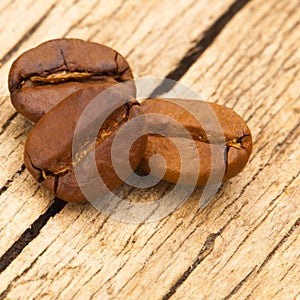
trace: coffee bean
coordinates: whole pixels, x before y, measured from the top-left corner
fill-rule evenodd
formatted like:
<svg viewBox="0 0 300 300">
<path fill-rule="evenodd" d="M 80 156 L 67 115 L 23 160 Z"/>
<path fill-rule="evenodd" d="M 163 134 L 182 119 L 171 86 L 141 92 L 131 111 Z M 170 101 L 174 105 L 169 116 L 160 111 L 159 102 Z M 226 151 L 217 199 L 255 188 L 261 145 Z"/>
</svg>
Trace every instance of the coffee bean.
<svg viewBox="0 0 300 300">
<path fill-rule="evenodd" d="M 19 112 L 34 122 L 38 122 L 26 141 L 24 157 L 25 165 L 31 174 L 58 197 L 67 201 L 80 202 L 97 199 L 104 194 L 120 185 L 126 177 L 130 175 L 138 164 L 145 171 L 163 179 L 170 182 L 191 185 L 201 185 L 218 183 L 227 180 L 241 172 L 248 160 L 252 150 L 252 140 L 251 133 L 244 120 L 232 110 L 220 105 L 194 100 L 170 99 L 147 99 L 140 105 L 135 99 L 135 87 L 131 70 L 125 59 L 115 50 L 102 45 L 77 39 L 56 39 L 42 44 L 24 53 L 13 63 L 9 75 L 9 87 L 12 103 Z M 119 132 L 121 136 L 116 146 L 113 142 Z M 99 174 L 107 188 L 101 185 L 97 179 Z M 125 126 L 134 119 L 138 119 L 134 126 Z M 145 136 L 146 122 L 149 134 Z M 130 146 L 129 153 L 122 153 Z M 91 104 L 93 109 L 86 110 Z"/>
<path fill-rule="evenodd" d="M 204 185 L 208 183 L 217 183 L 227 180 L 242 171 L 248 160 L 252 150 L 252 140 L 251 133 L 244 120 L 232 110 L 228 108 L 217 104 L 194 100 L 170 99 L 147 99 L 141 103 L 141 108 L 145 114 L 150 134 L 149 135 L 146 150 L 141 160 L 140 167 L 145 171 L 154 175 L 164 174 L 163 179 L 172 183 L 176 183 L 181 174 L 182 178 L 181 183 L 189 185 Z M 185 136 L 181 129 L 182 125 L 187 131 L 189 136 Z M 170 138 L 172 138 L 179 148 L 178 150 Z M 155 154 L 161 155 L 164 160 L 157 156 Z M 192 178 L 196 178 L 196 182 L 192 182 Z M 184 162 L 180 160 L 185 156 Z M 150 162 L 152 156 L 152 164 Z M 163 117 L 167 116 L 171 118 Z"/>
<path fill-rule="evenodd" d="M 55 39 L 41 44 L 35 48 L 31 49 L 24 53 L 15 60 L 10 70 L 8 82 L 12 103 L 19 112 L 32 121 L 36 122 L 46 113 L 66 97 L 76 91 L 91 85 L 107 83 L 119 83 L 133 78 L 131 70 L 126 60 L 117 52 L 109 47 L 92 42 L 89 42 L 78 39 Z"/>
<path fill-rule="evenodd" d="M 106 191 L 95 184 L 97 175 L 92 170 L 93 161 L 96 161 L 97 171 L 106 185 L 111 191 L 123 182 L 116 173 L 116 169 L 123 171 L 125 167 L 125 163 L 129 160 L 132 170 L 136 168 L 145 149 L 147 136 L 143 136 L 134 142 L 129 152 L 129 159 L 124 152 L 123 142 L 130 138 L 133 133 L 144 130 L 145 124 L 144 119 L 137 123 L 136 128 L 125 131 L 121 136 L 121 142 L 115 146 L 117 150 L 116 165 L 113 166 L 111 150 L 113 141 L 120 128 L 126 128 L 125 124 L 141 114 L 139 103 L 131 98 L 129 88 L 124 84 L 115 85 L 105 84 L 95 87 L 91 87 L 78 91 L 67 97 L 42 117 L 30 133 L 26 141 L 24 158 L 25 166 L 34 177 L 58 197 L 64 200 L 74 202 L 85 202 L 86 198 L 81 189 L 83 185 L 79 186 L 74 171 L 74 167 L 80 167 L 82 175 L 84 175 L 84 188 L 89 190 L 89 194 L 94 198 L 100 197 Z M 79 144 L 79 150 L 72 160 L 72 142 L 80 119 L 82 125 L 79 129 L 79 139 L 74 142 Z M 81 118 L 89 105 L 93 105 L 82 122 Z M 93 131 L 96 132 L 97 139 L 93 141 Z M 99 121 L 103 123 L 99 131 Z M 130 175 L 129 171 L 126 175 Z"/>
</svg>

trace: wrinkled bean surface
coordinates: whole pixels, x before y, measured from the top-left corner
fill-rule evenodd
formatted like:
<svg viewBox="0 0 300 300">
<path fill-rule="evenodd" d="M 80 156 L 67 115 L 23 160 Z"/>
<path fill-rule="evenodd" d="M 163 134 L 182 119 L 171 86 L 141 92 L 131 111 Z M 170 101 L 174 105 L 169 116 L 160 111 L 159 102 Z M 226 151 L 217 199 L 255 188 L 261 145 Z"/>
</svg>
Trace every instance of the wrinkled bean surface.
<svg viewBox="0 0 300 300">
<path fill-rule="evenodd" d="M 53 107 L 69 95 L 80 89 L 90 86 L 108 83 L 117 83 L 132 79 L 132 72 L 126 60 L 116 51 L 106 46 L 92 42 L 85 41 L 78 39 L 54 39 L 41 44 L 35 48 L 28 50 L 16 59 L 12 65 L 9 74 L 8 82 L 12 103 L 19 112 L 32 121 L 36 122 Z"/>
<path fill-rule="evenodd" d="M 165 180 L 173 183 L 177 182 L 180 175 L 183 175 L 183 184 L 193 184 L 190 178 L 197 178 L 196 185 L 205 185 L 210 179 L 209 183 L 216 183 L 227 180 L 242 171 L 248 160 L 252 150 L 252 139 L 250 130 L 243 119 L 231 109 L 217 104 L 194 100 L 170 99 L 147 99 L 141 103 L 141 107 L 146 117 L 148 127 L 157 130 L 158 134 L 153 133 L 149 135 L 146 150 L 142 157 L 140 167 L 149 174 L 151 170 L 153 175 L 160 174 L 166 169 L 163 178 Z M 182 126 L 189 132 L 189 137 L 194 143 L 196 151 L 192 151 L 187 139 L 179 134 L 179 127 Z M 181 157 L 184 153 L 188 159 L 185 164 L 184 172 L 182 172 Z M 174 138 L 180 149 L 176 148 L 174 144 L 169 137 Z M 155 158 L 155 154 L 161 155 L 165 161 Z M 160 118 L 154 118 L 151 114 L 160 114 Z M 174 119 L 174 122 L 162 117 L 167 116 Z M 153 164 L 151 169 L 149 163 L 152 156 Z"/>
<path fill-rule="evenodd" d="M 85 178 L 84 186 L 93 192 L 96 175 L 91 172 L 91 162 L 95 159 L 97 167 L 97 171 L 108 188 L 112 190 L 123 182 L 116 173 L 115 167 L 120 170 L 124 170 L 124 163 L 129 161 L 133 170 L 137 166 L 145 149 L 147 136 L 143 136 L 132 145 L 128 156 L 123 150 L 122 140 L 130 139 L 133 132 L 126 130 L 122 136 L 121 142 L 116 145 L 118 154 L 116 167 L 112 165 L 111 149 L 114 138 L 119 129 L 130 120 L 142 114 L 137 100 L 132 100 L 129 95 L 125 103 L 108 115 L 113 101 L 127 97 L 123 90 L 119 91 L 108 89 L 109 85 L 104 85 L 80 90 L 67 97 L 42 117 L 30 133 L 26 141 L 24 158 L 25 166 L 34 177 L 58 197 L 66 201 L 79 202 L 85 202 L 86 198 L 77 182 L 74 172 L 74 165 L 80 165 Z M 100 93 L 105 90 L 106 96 L 112 99 L 104 103 L 98 101 L 96 112 L 100 112 L 95 120 L 88 120 L 81 130 L 82 142 L 83 146 L 72 161 L 72 143 L 77 122 L 87 106 Z M 104 122 L 98 132 L 96 141 L 90 141 L 89 132 L 101 118 Z M 141 122 L 134 131 L 142 130 L 145 123 Z M 95 197 L 101 197 L 102 190 L 95 195 Z M 94 157 L 91 150 L 94 146 Z"/>
</svg>

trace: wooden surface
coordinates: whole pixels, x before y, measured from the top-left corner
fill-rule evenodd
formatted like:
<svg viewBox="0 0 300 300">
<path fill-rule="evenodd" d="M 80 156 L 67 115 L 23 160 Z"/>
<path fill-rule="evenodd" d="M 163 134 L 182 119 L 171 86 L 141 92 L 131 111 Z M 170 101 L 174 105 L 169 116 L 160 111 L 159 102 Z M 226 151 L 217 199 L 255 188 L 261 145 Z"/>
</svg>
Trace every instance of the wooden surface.
<svg viewBox="0 0 300 300">
<path fill-rule="evenodd" d="M 223 0 L 193 0 L 171 2 L 166 0 L 142 1 L 65 1 L 1 0 L 0 5 L 0 144 L 0 210 L 0 299 L 300 299 L 300 149 L 300 8 L 298 0 Z M 192 88 L 207 100 L 229 106 L 246 119 L 253 133 L 254 149 L 249 164 L 240 175 L 225 183 L 206 208 L 200 210 L 198 205 L 201 189 L 196 190 L 181 208 L 162 220 L 146 224 L 123 223 L 107 217 L 88 204 L 80 205 L 68 204 L 56 199 L 34 181 L 22 164 L 24 142 L 33 125 L 15 111 L 10 102 L 7 87 L 7 76 L 12 61 L 24 51 L 55 37 L 76 37 L 99 42 L 115 48 L 127 58 L 136 76 L 155 76 L 172 78 Z M 155 187 L 145 190 L 121 186 L 117 195 L 136 201 L 158 197 L 173 187 L 162 183 Z"/>
</svg>

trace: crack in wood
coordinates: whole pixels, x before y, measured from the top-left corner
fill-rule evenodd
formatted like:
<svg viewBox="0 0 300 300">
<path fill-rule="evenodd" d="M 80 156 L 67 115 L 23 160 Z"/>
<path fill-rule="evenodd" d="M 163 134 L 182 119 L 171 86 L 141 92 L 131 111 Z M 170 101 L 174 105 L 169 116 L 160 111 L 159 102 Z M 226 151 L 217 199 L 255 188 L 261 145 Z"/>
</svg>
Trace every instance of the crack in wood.
<svg viewBox="0 0 300 300">
<path fill-rule="evenodd" d="M 1 187 L 0 192 L 0 196 L 10 187 L 13 182 L 15 178 L 19 177 L 24 171 L 25 170 L 25 166 L 23 163 L 22 165 L 17 172 L 15 172 L 11 178 L 7 180 L 5 184 Z"/>
<path fill-rule="evenodd" d="M 300 126 L 300 121 L 299 123 L 295 125 L 289 133 L 285 136 L 284 140 L 279 143 L 275 145 L 270 155 L 269 154 L 269 159 L 266 161 L 264 165 L 259 168 L 249 181 L 242 189 L 238 196 L 233 199 L 229 204 L 227 204 L 217 217 L 216 216 L 215 221 L 223 215 L 226 210 L 232 206 L 235 202 L 237 200 L 244 194 L 246 190 L 256 178 L 265 167 L 269 164 L 272 159 L 276 158 L 277 157 L 275 156 L 280 154 L 279 149 L 286 144 L 287 141 L 292 138 L 295 133 L 296 133 Z M 257 153 L 261 152 L 262 148 L 265 148 L 265 143 L 263 147 L 258 149 Z M 283 151 L 287 150 L 284 147 Z M 257 155 L 252 155 L 255 156 Z"/>
<path fill-rule="evenodd" d="M 259 284 L 257 284 L 249 291 L 247 291 L 247 296 L 246 294 L 245 300 L 251 299 L 252 296 L 255 290 L 258 288 Z"/>
<path fill-rule="evenodd" d="M 170 298 L 172 295 L 176 293 L 176 291 L 184 282 L 196 268 L 213 250 L 213 247 L 215 241 L 218 236 L 221 236 L 222 233 L 227 227 L 231 222 L 231 221 L 235 219 L 242 209 L 246 204 L 245 202 L 239 209 L 226 223 L 216 234 L 210 234 L 207 238 L 194 263 L 190 266 L 188 268 L 183 274 L 170 289 L 168 293 L 162 298 L 162 300 L 166 300 Z M 212 245 L 212 247 L 208 247 L 207 245 L 208 244 Z M 242 281 L 244 284 L 245 277 L 240 283 L 240 285 Z M 300 220 L 298 220 L 299 222 L 295 224 L 300 224 Z M 204 250 L 208 248 L 207 251 Z"/>
<path fill-rule="evenodd" d="M 96 238 L 102 229 L 109 219 L 109 217 L 106 217 L 101 225 L 97 230 L 90 238 L 88 241 L 88 242 L 94 238 Z M 94 277 L 98 275 L 102 270 L 102 267 L 95 272 L 93 274 L 90 278 L 87 279 L 85 283 L 82 283 L 82 287 L 83 286 L 87 283 Z M 129 259 L 129 257 L 122 265 L 122 266 L 118 268 L 117 272 L 106 281 L 107 282 L 113 278 L 127 263 Z M 124 246 L 116 255 L 117 256 L 118 256 L 125 250 L 131 239 L 131 238 L 127 240 Z M 85 244 L 81 246 L 77 253 L 79 255 L 81 251 L 88 243 L 85 243 Z M 152 237 L 156 234 L 154 232 L 147 240 L 145 244 L 146 245 L 150 239 Z M 141 229 L 142 224 L 140 224 L 135 230 L 133 234 L 134 235 L 137 231 L 140 227 Z M 99 289 L 105 284 L 103 282 L 102 284 L 96 292 L 95 290 L 94 294 L 96 294 Z M 79 290 L 72 296 L 74 297 L 81 291 Z M 129 192 L 135 188 L 130 188 L 128 193 L 127 195 L 131 193 Z M 73 257 L 70 261 L 70 264 L 74 259 Z M 167 193 L 166 192 L 165 190 L 163 194 Z M 118 206 L 118 204 L 116 208 L 117 210 Z M 161 244 L 158 248 L 160 248 Z M 159 222 L 158 227 L 160 224 Z M 58 298 L 60 295 L 59 293 Z M 96 218 L 95 216 L 94 220 Z M 166 222 L 165 220 L 164 224 Z"/>
<path fill-rule="evenodd" d="M 244 279 L 239 282 L 225 298 L 224 296 L 224 300 L 228 300 L 229 299 L 241 289 L 241 288 L 248 280 L 253 273 L 256 272 L 256 274 L 260 273 L 262 269 L 267 263 L 274 256 L 276 252 L 285 242 L 292 233 L 299 227 L 300 223 L 300 217 L 292 226 L 289 230 L 284 236 L 281 240 L 273 249 L 259 267 L 255 266 L 244 278 Z M 254 290 L 253 288 L 252 293 Z"/>
<path fill-rule="evenodd" d="M 32 240 L 36 238 L 49 219 L 53 217 L 61 211 L 66 204 L 67 203 L 57 198 L 55 198 L 53 204 L 48 208 L 44 214 L 40 215 L 38 219 L 32 223 L 30 227 L 23 232 L 19 239 L 15 241 L 12 245 L 0 258 L 0 273 L 4 271 L 12 262 L 22 251 Z"/>
<path fill-rule="evenodd" d="M 197 43 L 193 47 L 188 50 L 184 56 L 179 62 L 176 68 L 170 72 L 166 76 L 167 80 L 163 80 L 163 82 L 151 93 L 150 98 L 154 98 L 158 96 L 171 90 L 179 79 L 181 79 L 183 76 L 198 59 L 213 43 L 217 37 L 232 19 L 236 14 L 246 6 L 251 0 L 236 0 L 210 27 L 203 33 Z"/>
<path fill-rule="evenodd" d="M 94 23 L 95 22 L 87 23 L 83 25 L 83 21 L 91 15 L 92 11 L 96 9 L 99 5 L 99 2 L 96 2 L 87 13 L 82 16 L 78 21 L 73 24 L 63 36 L 64 37 L 68 36 L 71 31 L 75 28 L 88 28 L 96 24 Z M 113 19 L 117 12 L 122 9 L 122 7 L 129 1 L 127 0 L 123 0 L 119 6 L 112 12 L 112 14 L 107 17 L 105 17 L 101 20 L 103 21 L 105 19 Z M 96 32 L 95 32 L 88 37 L 87 36 L 86 40 L 91 41 L 99 32 L 102 28 L 101 29 L 97 29 Z M 99 24 L 97 19 L 97 24 Z"/>
<path fill-rule="evenodd" d="M 231 82 L 236 78 L 243 78 L 241 75 L 250 64 L 254 57 L 250 57 L 243 65 L 239 64 L 240 68 L 236 70 L 236 65 L 233 65 L 223 77 L 219 81 L 219 83 L 214 92 L 211 96 L 215 96 L 225 80 L 230 78 Z M 278 30 L 273 32 L 272 36 L 267 43 L 263 44 L 263 47 L 255 54 L 255 58 L 263 57 L 262 56 L 266 49 L 270 47 L 273 43 L 275 39 L 279 29 L 283 27 L 289 20 L 292 14 L 296 11 L 297 5 L 291 9 L 287 15 L 278 26 Z M 254 83 L 248 86 L 248 88 L 242 89 L 241 92 L 235 95 L 235 102 L 230 106 L 233 108 L 235 107 L 240 98 L 244 95 L 254 87 L 258 85 L 261 79 L 266 78 L 266 73 L 267 75 L 270 71 L 267 67 L 264 72 L 257 77 Z M 272 65 L 275 60 L 275 56 L 282 50 L 282 45 L 285 41 L 285 34 L 284 32 L 281 41 L 275 50 L 269 58 L 268 65 Z M 236 88 L 232 88 L 231 92 L 226 95 L 227 101 L 224 101 L 224 105 L 227 105 L 234 93 L 238 90 L 241 85 L 239 83 Z M 257 92 L 257 96 L 261 94 L 269 85 L 262 85 L 262 88 Z M 248 46 L 248 49 L 253 46 L 253 47 L 257 47 L 255 41 Z M 218 96 L 220 98 L 225 98 L 224 93 L 221 92 Z M 292 53 L 289 53 L 287 60 L 292 57 Z M 297 23 L 292 25 L 297 27 Z M 278 71 L 273 76 L 274 79 Z M 259 26 L 259 23 L 255 25 Z M 282 65 L 285 63 L 283 61 Z"/>
<path fill-rule="evenodd" d="M 300 122 L 298 122 L 286 136 L 285 134 L 284 140 L 279 143 L 276 144 L 271 153 L 269 156 L 270 157 L 266 164 L 262 167 L 264 168 L 267 164 L 268 165 L 275 152 L 288 142 L 294 134 L 299 128 L 300 126 Z M 258 143 L 262 134 L 265 130 L 268 125 L 272 122 L 272 119 L 262 127 L 261 126 L 260 131 L 256 136 L 256 140 L 254 144 L 254 145 Z M 255 158 L 257 153 L 261 153 L 264 148 L 268 147 L 268 145 L 267 143 L 263 143 L 263 145 L 257 149 L 258 150 L 254 153 L 253 154 L 249 161 L 250 164 L 254 159 Z"/>
<path fill-rule="evenodd" d="M 97 234 L 93 234 L 87 242 L 87 243 L 81 245 L 81 246 L 74 256 L 68 261 L 68 265 L 63 268 L 66 269 L 75 269 L 79 271 L 81 267 L 77 266 L 73 267 L 70 266 L 72 263 L 80 253 L 82 250 L 84 248 L 89 244 L 90 240 L 91 240 L 97 236 Z M 106 217 L 100 226 L 97 231 L 98 234 L 109 219 L 109 217 Z M 80 282 L 83 285 L 93 278 L 97 273 L 99 273 L 99 268 L 93 275 L 93 276 L 85 281 L 85 283 Z M 84 205 L 80 212 L 77 216 L 72 223 L 73 224 L 81 215 L 84 209 Z M 57 272 L 52 275 L 52 277 L 60 276 L 59 275 L 61 271 L 61 270 L 60 268 Z M 62 290 L 57 294 L 55 299 L 60 299 L 61 293 L 64 291 Z M 42 291 L 33 299 L 39 299 L 44 291 Z M 57 265 L 61 262 L 57 262 L 54 266 L 53 264 L 53 269 L 56 269 Z M 74 299 L 75 297 L 80 290 L 78 290 L 73 296 Z M 86 260 L 82 261 L 82 265 L 86 265 L 84 264 Z M 77 234 L 80 235 L 82 234 L 80 230 Z M 43 274 L 42 276 L 47 276 L 47 274 Z M 67 286 L 70 282 L 70 281 L 65 285 Z M 87 272 L 90 269 L 86 269 Z M 97 219 L 95 217 L 93 220 Z M 101 268 L 100 268 L 101 271 L 103 269 Z M 97 216 L 99 215 L 98 213 Z"/>
<path fill-rule="evenodd" d="M 157 253 L 160 248 L 164 245 L 166 241 L 170 239 L 174 233 L 183 223 L 181 221 L 164 239 L 156 248 L 152 250 L 152 251 L 145 261 L 144 261 L 142 266 L 132 275 L 120 289 L 121 290 L 123 290 L 137 274 L 142 272 L 152 257 L 154 257 L 154 254 Z M 144 246 L 148 245 L 147 244 L 151 239 L 151 238 L 155 236 L 156 232 L 156 230 L 147 240 Z M 183 241 L 180 246 L 181 247 L 184 242 L 185 241 Z M 162 225 L 158 225 L 159 228 Z M 167 269 L 169 265 L 165 267 Z M 167 222 L 166 220 L 165 224 Z M 103 284 L 102 286 L 104 286 Z M 159 278 L 159 275 L 158 276 Z"/>
<path fill-rule="evenodd" d="M 264 222 L 277 206 L 276 205 L 272 208 L 269 208 L 274 204 L 276 200 L 278 200 L 280 196 L 281 196 L 285 193 L 287 189 L 300 174 L 300 171 L 297 175 L 293 176 L 291 180 L 285 185 L 280 193 L 275 197 L 271 200 L 268 206 L 269 207 L 268 211 L 259 223 L 255 225 L 255 226 L 244 238 L 239 244 L 233 253 L 226 262 L 225 266 L 229 261 L 238 251 L 247 240 Z M 266 190 L 257 200 L 260 200 L 264 194 L 268 192 L 269 187 L 270 187 L 275 183 L 273 182 Z"/>
<path fill-rule="evenodd" d="M 162 300 L 167 300 L 171 298 L 171 296 L 175 294 L 177 290 L 191 274 L 202 261 L 213 251 L 216 238 L 222 233 L 225 228 L 225 226 L 216 233 L 213 233 L 209 234 L 207 238 L 197 256 L 195 260 L 179 278 L 175 283 L 169 290 L 169 292 L 162 297 Z"/>
<path fill-rule="evenodd" d="M 27 31 L 15 45 L 1 60 L 0 58 L 0 66 L 6 63 L 13 55 L 16 51 L 20 49 L 20 48 L 32 35 L 43 23 L 47 17 L 56 5 L 57 4 L 53 4 L 45 13 L 46 14 L 42 15 L 40 19 Z"/>
<path fill-rule="evenodd" d="M 281 277 L 279 281 L 280 281 L 280 282 L 284 280 L 290 272 L 292 269 L 293 271 L 293 269 L 296 265 L 294 262 L 286 271 L 284 275 Z"/>
<path fill-rule="evenodd" d="M 300 216 L 296 221 L 291 227 L 281 240 L 279 242 L 273 249 L 266 258 L 261 264 L 258 269 L 257 272 L 258 273 L 260 273 L 262 269 L 271 259 L 275 254 L 279 248 L 283 245 L 291 234 L 296 231 L 296 230 L 300 225 Z"/>
<path fill-rule="evenodd" d="M 257 266 L 256 266 L 241 280 L 227 296 L 222 299 L 226 300 L 230 299 L 233 295 L 237 293 L 238 291 L 243 285 L 250 277 L 254 272 L 256 270 Z"/>
<path fill-rule="evenodd" d="M 169 239 L 177 228 L 183 224 L 181 222 L 163 241 L 156 249 L 151 252 L 149 256 L 146 260 L 141 268 L 130 277 L 127 281 L 120 289 L 122 290 L 130 281 L 132 279 L 136 276 L 136 274 L 141 272 L 144 268 L 146 264 L 155 253 L 164 245 L 165 241 Z M 91 298 L 93 298 L 93 295 L 96 295 L 104 285 L 113 279 L 123 268 L 128 262 L 130 257 L 128 257 L 122 265 L 123 266 L 119 267 L 117 271 L 104 282 L 100 285 L 98 289 L 94 292 Z M 126 247 L 131 239 L 131 236 L 126 242 L 122 250 L 119 251 L 116 255 L 117 258 L 126 248 Z M 148 238 L 144 244 L 143 247 L 145 247 L 150 240 L 155 236 L 156 232 L 155 230 Z M 165 218 L 157 224 L 158 228 L 162 227 L 166 223 L 168 218 Z M 101 267 L 98 271 L 93 274 L 93 277 L 91 277 L 85 282 L 87 283 L 95 276 L 101 272 L 102 268 Z M 137 226 L 132 235 L 136 234 L 137 230 L 142 227 L 142 224 L 141 224 Z M 79 293 L 79 289 L 73 296 L 74 297 Z M 126 251 L 125 254 L 127 253 Z M 85 285 L 84 283 L 83 286 Z"/>
<path fill-rule="evenodd" d="M 16 117 L 18 114 L 18 112 L 14 112 L 5 122 L 2 126 L 1 128 L 0 135 L 2 135 L 11 123 Z"/>
<path fill-rule="evenodd" d="M 121 266 L 117 268 L 116 272 L 114 273 L 112 277 L 105 282 L 106 283 L 110 282 L 111 278 L 115 277 L 115 275 L 119 273 L 127 263 L 128 260 L 125 260 L 127 261 L 123 262 Z M 101 288 L 100 286 L 97 290 L 90 295 L 90 299 L 94 299 L 93 298 L 97 293 L 100 289 Z M 77 293 L 81 290 L 78 290 L 74 296 L 77 294 L 79 294 Z"/>
<path fill-rule="evenodd" d="M 218 65 L 218 70 L 221 70 L 226 69 L 226 65 L 234 55 L 240 51 L 241 51 L 241 46 L 243 46 L 242 42 L 238 43 L 237 42 L 237 46 L 233 48 L 222 63 Z M 227 78 L 228 78 L 232 71 L 231 67 L 228 71 L 224 72 L 224 76 L 218 81 L 219 83 L 214 90 L 214 91 L 211 97 L 215 96 L 216 94 L 216 90 L 220 89 L 220 84 Z M 251 27 L 256 28 L 262 21 L 268 17 L 270 13 L 269 10 L 268 10 L 258 18 L 254 24 Z M 218 60 L 214 60 L 212 64 L 206 69 L 206 72 L 208 72 L 214 67 L 217 62 L 219 63 L 219 61 Z M 248 46 L 248 50 L 249 49 L 253 47 L 257 41 L 255 38 Z M 277 4 L 274 3 L 273 6 L 275 9 Z M 217 75 L 215 71 L 214 73 L 212 74 Z M 226 104 L 226 102 L 223 103 Z"/>
<path fill-rule="evenodd" d="M 0 295 L 0 300 L 8 299 L 6 297 L 11 290 L 14 286 L 14 283 L 18 281 L 23 276 L 31 269 L 32 269 L 34 265 L 35 265 L 38 260 L 39 256 L 33 260 L 33 261 L 22 273 L 17 276 L 11 281 L 7 287 Z M 46 249 L 40 254 L 41 257 L 46 250 Z"/>
</svg>

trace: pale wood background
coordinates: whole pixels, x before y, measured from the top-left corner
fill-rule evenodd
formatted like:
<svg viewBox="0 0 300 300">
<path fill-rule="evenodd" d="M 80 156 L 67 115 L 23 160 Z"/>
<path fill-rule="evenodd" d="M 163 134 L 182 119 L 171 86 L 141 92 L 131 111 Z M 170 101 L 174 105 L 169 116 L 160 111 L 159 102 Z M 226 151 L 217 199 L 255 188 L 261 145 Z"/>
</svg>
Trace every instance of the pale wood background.
<svg viewBox="0 0 300 300">
<path fill-rule="evenodd" d="M 41 0 L 0 0 L 0 144 L 0 211 L 0 299 L 300 299 L 300 149 L 300 6 L 298 0 L 196 0 L 178 1 L 156 0 L 151 1 Z M 203 95 L 207 100 L 224 104 L 233 108 L 246 119 L 253 133 L 254 149 L 249 163 L 242 173 L 225 184 L 205 209 L 198 209 L 200 190 L 196 191 L 181 208 L 161 221 L 142 225 L 120 223 L 98 212 L 90 205 L 66 204 L 52 196 L 34 181 L 22 164 L 24 142 L 33 125 L 15 111 L 10 102 L 7 87 L 7 76 L 11 63 L 20 53 L 49 39 L 58 37 L 76 37 L 99 42 L 115 48 L 127 58 L 137 77 L 148 76 L 169 77 L 180 81 Z M 146 191 L 120 187 L 118 194 L 134 200 L 156 197 L 168 191 L 170 185 L 163 183 Z"/>
</svg>

